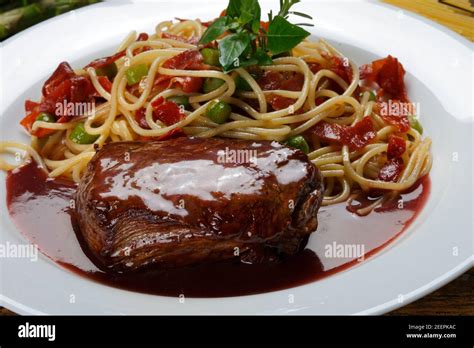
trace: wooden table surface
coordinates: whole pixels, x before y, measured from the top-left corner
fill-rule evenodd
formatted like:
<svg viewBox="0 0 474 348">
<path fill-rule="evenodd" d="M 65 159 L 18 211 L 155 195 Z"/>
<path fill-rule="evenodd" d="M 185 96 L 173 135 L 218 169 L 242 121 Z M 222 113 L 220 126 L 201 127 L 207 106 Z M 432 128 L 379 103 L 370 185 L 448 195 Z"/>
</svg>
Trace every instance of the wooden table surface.
<svg viewBox="0 0 474 348">
<path fill-rule="evenodd" d="M 474 315 L 474 268 L 473 268 L 456 279 L 433 293 L 388 314 L 389 315 Z M 421 14 L 451 28 L 472 41 L 474 40 L 474 18 L 462 16 L 469 19 L 468 25 L 460 26 L 461 20 L 453 19 L 452 15 L 447 15 L 451 12 L 456 12 L 456 15 L 463 14 L 463 11 L 453 10 L 453 8 L 439 3 L 439 1 L 431 0 L 384 0 L 384 1 Z M 452 0 L 451 2 L 459 6 L 464 6 L 470 10 L 474 9 L 467 1 L 461 0 Z M 0 315 L 14 315 L 16 314 L 0 306 Z M 416 3 L 428 5 L 422 1 L 429 1 L 431 6 L 421 6 Z M 440 16 L 436 11 L 440 9 L 442 11 Z M 443 13 L 447 14 L 443 19 Z"/>
</svg>

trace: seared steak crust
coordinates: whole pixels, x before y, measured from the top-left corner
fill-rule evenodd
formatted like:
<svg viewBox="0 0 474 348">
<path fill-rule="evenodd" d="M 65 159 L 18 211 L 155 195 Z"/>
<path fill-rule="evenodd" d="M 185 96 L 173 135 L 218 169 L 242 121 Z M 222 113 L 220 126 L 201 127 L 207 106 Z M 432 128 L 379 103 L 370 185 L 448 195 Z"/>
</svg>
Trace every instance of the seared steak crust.
<svg viewBox="0 0 474 348">
<path fill-rule="evenodd" d="M 269 248 L 283 254 L 292 254 L 298 251 L 308 235 L 317 229 L 317 214 L 322 198 L 322 180 L 318 170 L 302 152 L 271 141 L 245 141 L 215 138 L 207 139 L 182 137 L 170 140 L 155 142 L 124 142 L 105 145 L 91 160 L 79 186 L 76 198 L 76 220 L 85 243 L 102 267 L 120 272 L 149 266 L 158 267 L 174 267 L 238 257 L 247 262 L 257 259 L 251 256 L 255 251 Z"/>
</svg>

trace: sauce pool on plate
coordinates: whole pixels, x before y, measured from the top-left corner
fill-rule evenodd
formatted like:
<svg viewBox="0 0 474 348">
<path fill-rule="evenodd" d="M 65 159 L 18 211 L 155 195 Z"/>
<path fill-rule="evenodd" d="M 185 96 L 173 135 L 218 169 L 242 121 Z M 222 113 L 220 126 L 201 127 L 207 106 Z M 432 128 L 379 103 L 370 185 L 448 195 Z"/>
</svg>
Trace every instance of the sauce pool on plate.
<svg viewBox="0 0 474 348">
<path fill-rule="evenodd" d="M 28 240 L 37 245 L 41 252 L 62 266 L 80 275 L 106 285 L 133 291 L 166 296 L 207 297 L 219 297 L 247 295 L 285 289 L 309 283 L 356 265 L 361 255 L 366 259 L 390 243 L 406 229 L 422 209 L 429 195 L 430 181 L 428 176 L 421 179 L 408 191 L 403 193 L 400 197 L 362 217 L 347 211 L 346 203 L 322 207 L 318 214 L 319 228 L 311 237 L 312 249 L 306 248 L 299 253 L 275 263 L 255 264 L 247 264 L 234 260 L 175 269 L 143 271 L 125 275 L 109 274 L 98 268 L 86 254 L 87 250 L 81 247 L 80 236 L 75 233 L 71 219 L 71 213 L 74 209 L 74 196 L 77 185 L 64 179 L 51 179 L 32 162 L 10 172 L 7 177 L 7 203 L 10 214 L 17 227 Z"/>
</svg>

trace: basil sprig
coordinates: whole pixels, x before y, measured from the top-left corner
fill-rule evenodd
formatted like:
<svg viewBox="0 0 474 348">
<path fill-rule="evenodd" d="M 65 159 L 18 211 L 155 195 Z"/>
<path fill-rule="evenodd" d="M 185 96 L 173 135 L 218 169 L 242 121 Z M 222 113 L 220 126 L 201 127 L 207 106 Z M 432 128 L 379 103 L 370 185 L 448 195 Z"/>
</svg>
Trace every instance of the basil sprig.
<svg viewBox="0 0 474 348">
<path fill-rule="evenodd" d="M 284 52 L 289 51 L 297 45 L 309 35 L 307 31 L 300 27 L 296 25 L 289 23 L 284 17 L 280 16 L 276 16 L 270 23 L 267 36 L 268 40 L 268 50 L 272 52 L 273 56 Z"/>
<path fill-rule="evenodd" d="M 225 73 L 240 67 L 252 65 L 272 65 L 272 56 L 289 51 L 311 34 L 299 26 L 309 24 L 292 24 L 287 19 L 290 14 L 311 19 L 311 16 L 298 12 L 290 11 L 290 8 L 301 0 L 280 0 L 280 12 L 274 17 L 271 11 L 268 15 L 269 19 L 268 32 L 262 27 L 260 22 L 261 10 L 258 0 L 230 0 L 224 16 L 220 17 L 211 24 L 204 33 L 199 43 L 205 45 L 217 39 L 227 32 L 227 35 L 218 42 L 219 56 L 219 61 Z"/>
</svg>

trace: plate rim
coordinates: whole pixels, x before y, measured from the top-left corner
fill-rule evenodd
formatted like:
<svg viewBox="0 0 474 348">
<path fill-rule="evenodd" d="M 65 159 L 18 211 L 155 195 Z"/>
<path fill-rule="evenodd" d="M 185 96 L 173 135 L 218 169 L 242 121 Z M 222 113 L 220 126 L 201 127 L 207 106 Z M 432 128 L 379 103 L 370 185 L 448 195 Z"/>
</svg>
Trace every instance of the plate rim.
<svg viewBox="0 0 474 348">
<path fill-rule="evenodd" d="M 474 257 L 471 255 L 457 266 L 436 279 L 431 281 L 429 284 L 436 283 L 430 286 L 427 285 L 420 290 L 419 288 L 412 292 L 407 300 L 403 302 L 403 305 L 410 303 L 425 295 L 434 291 L 452 280 L 466 270 L 474 265 Z M 472 45 L 469 41 L 453 31 L 426 18 L 405 10 L 405 14 L 432 27 L 449 35 L 453 39 L 457 41 L 467 48 Z M 16 311 L 22 314 L 46 314 L 17 302 L 1 294 L 0 295 L 0 303 L 6 307 Z M 50 19 L 24 31 L 2 42 L 0 46 L 2 48 L 30 33 L 35 31 L 40 27 L 46 26 L 57 21 L 61 21 L 68 17 L 67 13 L 60 16 Z M 393 300 L 373 307 L 355 314 L 380 314 L 392 310 L 401 306 L 400 304 L 394 303 Z M 74 11 L 79 14 L 83 12 L 90 11 L 92 7 L 111 5 L 107 2 L 104 2 Z M 385 7 L 393 11 L 399 11 L 400 9 L 389 4 L 369 1 L 370 3 Z M 140 1 L 127 1 L 128 4 L 144 3 Z M 398 237 L 394 243 L 399 242 Z M 157 1 L 158 4 L 165 1 Z M 259 295 L 250 295 L 254 297 Z M 316 284 L 312 283 L 307 285 Z"/>
</svg>

